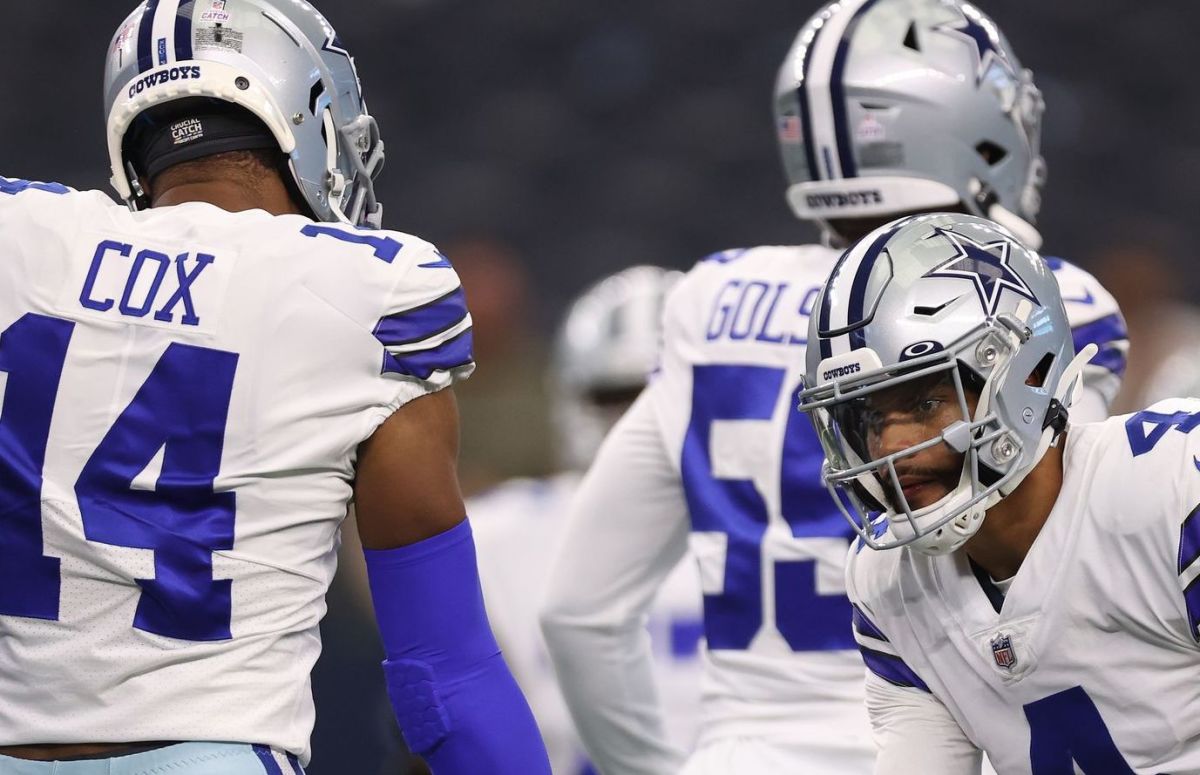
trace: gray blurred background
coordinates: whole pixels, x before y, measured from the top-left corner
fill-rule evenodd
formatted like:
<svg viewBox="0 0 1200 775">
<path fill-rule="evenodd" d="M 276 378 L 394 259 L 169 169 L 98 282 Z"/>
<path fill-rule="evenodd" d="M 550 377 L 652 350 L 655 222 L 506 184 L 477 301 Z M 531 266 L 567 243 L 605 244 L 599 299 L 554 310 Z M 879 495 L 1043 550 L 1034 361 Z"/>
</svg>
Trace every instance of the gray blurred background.
<svg viewBox="0 0 1200 775">
<path fill-rule="evenodd" d="M 444 243 L 468 236 L 494 236 L 510 244 L 530 275 L 536 323 L 551 324 L 567 298 L 593 278 L 636 261 L 685 266 L 717 248 L 804 239 L 811 235 L 786 210 L 770 112 L 773 76 L 797 28 L 819 3 L 776 0 L 670 0 L 582 3 L 559 0 L 317 0 L 357 58 L 371 109 L 379 118 L 390 153 L 380 186 L 389 226 Z M 1049 248 L 1085 263 L 1100 240 L 1092 230 L 1144 215 L 1186 228 L 1200 200 L 1200 148 L 1192 55 L 1200 8 L 1186 0 L 1110 5 L 1081 0 L 994 0 L 981 4 L 1008 34 L 1026 66 L 1033 68 L 1048 103 L 1044 142 L 1051 175 L 1041 223 Z M 98 73 L 110 33 L 134 3 L 120 0 L 4 0 L 7 107 L 0 116 L 0 175 L 60 180 L 78 187 L 107 187 Z"/>
<path fill-rule="evenodd" d="M 580 3 L 557 0 L 316 0 L 356 56 L 371 110 L 380 119 L 389 161 L 378 186 L 388 226 L 438 242 L 462 274 L 476 321 L 479 373 L 460 393 L 464 417 L 463 479 L 469 493 L 512 475 L 543 473 L 553 468 L 544 384 L 549 338 L 570 297 L 603 275 L 637 262 L 685 268 L 707 253 L 735 246 L 812 241 L 816 234 L 793 218 L 785 203 L 770 107 L 775 72 L 798 27 L 820 4 L 779 0 L 671 0 Z M 1192 55 L 1200 8 L 1186 0 L 1110 5 L 1081 0 L 993 0 L 981 4 L 1005 32 L 1046 96 L 1047 108 L 1043 145 L 1050 173 L 1040 224 L 1048 249 L 1099 273 L 1120 299 L 1130 320 L 1134 380 L 1165 321 L 1156 311 L 1171 302 L 1176 310 L 1199 289 L 1190 235 L 1200 199 L 1200 111 Z M 99 74 L 111 33 L 134 4 L 131 0 L 1 0 L 4 13 L 4 106 L 0 114 L 0 174 L 108 190 Z M 353 590 L 335 589 L 326 630 L 328 649 L 315 675 L 320 706 L 312 773 L 375 772 L 395 755 L 395 733 L 386 715 L 369 612 Z"/>
<path fill-rule="evenodd" d="M 685 268 L 710 252 L 731 247 L 812 240 L 814 231 L 794 219 L 785 204 L 770 107 L 775 72 L 798 28 L 820 3 L 777 0 L 671 0 L 582 3 L 559 0 L 317 0 L 357 58 L 371 109 L 378 116 L 388 148 L 388 163 L 379 184 L 387 226 L 438 242 L 463 275 L 477 325 L 480 372 L 463 393 L 467 428 L 464 474 L 470 492 L 507 476 L 552 468 L 540 393 L 546 342 L 569 299 L 602 275 L 637 262 Z M 1109 278 L 1110 252 L 1149 252 L 1166 261 L 1150 289 L 1146 274 L 1120 265 L 1109 281 L 1135 305 L 1163 289 L 1182 296 L 1200 289 L 1187 232 L 1200 203 L 1200 101 L 1192 96 L 1193 35 L 1200 24 L 1200 6 L 1181 0 L 1120 6 L 1077 0 L 993 0 L 982 5 L 1006 33 L 1045 94 L 1048 105 L 1043 143 L 1050 176 L 1040 223 L 1049 253 L 1064 256 Z M 6 97 L 0 119 L 0 174 L 108 189 L 100 89 L 101 64 L 111 32 L 135 3 L 128 0 L 4 0 Z M 497 432 L 471 434 L 486 424 Z"/>
</svg>

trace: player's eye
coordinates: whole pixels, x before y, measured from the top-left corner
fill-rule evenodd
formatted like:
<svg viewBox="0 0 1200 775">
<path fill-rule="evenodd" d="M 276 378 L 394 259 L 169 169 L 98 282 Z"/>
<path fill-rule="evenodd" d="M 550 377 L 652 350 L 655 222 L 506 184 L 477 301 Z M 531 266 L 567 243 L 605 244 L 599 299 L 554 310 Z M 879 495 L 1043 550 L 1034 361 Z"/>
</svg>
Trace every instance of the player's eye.
<svg viewBox="0 0 1200 775">
<path fill-rule="evenodd" d="M 914 409 L 914 413 L 919 417 L 928 417 L 937 413 L 945 402 L 939 398 L 927 398 L 918 402 Z"/>
</svg>

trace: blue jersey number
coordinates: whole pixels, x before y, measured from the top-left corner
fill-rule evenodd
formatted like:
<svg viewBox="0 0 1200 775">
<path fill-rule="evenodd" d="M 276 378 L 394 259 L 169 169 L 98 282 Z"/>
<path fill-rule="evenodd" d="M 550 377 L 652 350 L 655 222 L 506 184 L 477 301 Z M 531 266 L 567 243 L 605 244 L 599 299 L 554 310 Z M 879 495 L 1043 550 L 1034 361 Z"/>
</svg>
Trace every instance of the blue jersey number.
<svg viewBox="0 0 1200 775">
<path fill-rule="evenodd" d="M 373 248 L 375 257 L 389 264 L 396 258 L 403 246 L 400 242 L 390 236 L 374 234 L 369 232 L 351 231 L 329 226 L 312 224 L 305 226 L 300 231 L 305 236 L 315 238 L 321 236 L 325 236 L 352 244 L 363 245 Z"/>
<path fill-rule="evenodd" d="M 1182 433 L 1189 433 L 1200 426 L 1200 413 L 1177 412 L 1169 414 L 1147 411 L 1141 411 L 1131 416 L 1126 422 L 1126 431 L 1133 456 L 1136 457 L 1151 452 L 1172 427 Z M 1147 426 L 1151 427 L 1147 433 Z"/>
<path fill-rule="evenodd" d="M 1107 727 L 1093 701 L 1081 687 L 1076 686 L 1023 706 L 1031 731 L 1030 758 L 1033 775 L 1074 775 L 1077 765 L 1085 775 L 1133 775 L 1133 771 L 1118 750 Z"/>
<path fill-rule="evenodd" d="M 762 544 L 768 525 L 768 508 L 764 495 L 750 479 L 717 477 L 713 472 L 712 447 L 714 423 L 770 420 L 781 400 L 786 401 L 787 418 L 778 493 L 782 514 L 796 539 L 843 539 L 848 549 L 851 530 L 819 481 L 823 454 L 809 422 L 794 408 L 794 386 L 785 385 L 784 369 L 758 366 L 706 365 L 694 367 L 692 413 L 682 452 L 682 478 L 694 531 L 722 533 L 727 537 L 723 592 L 704 598 L 704 629 L 709 649 L 747 649 L 764 624 L 763 553 Z M 845 594 L 817 594 L 817 562 L 778 560 L 774 567 L 773 607 L 777 629 L 794 651 L 852 649 L 855 645 L 850 627 L 851 609 Z"/>
<path fill-rule="evenodd" d="M 210 349 L 172 343 L 87 461 L 75 486 L 87 539 L 109 545 L 154 550 L 155 578 L 138 580 L 142 590 L 133 626 L 152 633 L 185 640 L 217 640 L 230 638 L 231 600 L 230 581 L 212 579 L 212 552 L 232 548 L 234 532 L 234 493 L 214 493 L 213 484 L 219 469 L 237 355 Z M 0 614 L 57 620 L 61 578 L 58 558 L 43 556 L 41 505 L 42 473 L 52 414 L 74 323 L 30 313 L 0 335 L 0 370 L 7 374 L 0 428 L 0 499 L 7 507 L 0 514 Z M 133 480 L 161 452 L 161 473 L 153 490 L 133 488 Z"/>
</svg>

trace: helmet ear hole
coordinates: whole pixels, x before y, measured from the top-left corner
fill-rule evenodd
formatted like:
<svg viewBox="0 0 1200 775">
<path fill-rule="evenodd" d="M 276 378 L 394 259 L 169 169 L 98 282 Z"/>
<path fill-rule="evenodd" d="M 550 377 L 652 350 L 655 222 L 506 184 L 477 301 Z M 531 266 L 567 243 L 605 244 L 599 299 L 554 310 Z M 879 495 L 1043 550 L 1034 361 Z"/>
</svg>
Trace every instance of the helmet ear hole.
<svg viewBox="0 0 1200 775">
<path fill-rule="evenodd" d="M 1055 359 L 1054 353 L 1047 353 L 1039 362 L 1026 378 L 1025 384 L 1034 387 L 1044 387 L 1046 379 L 1052 369 Z"/>
<path fill-rule="evenodd" d="M 986 140 L 979 143 L 975 149 L 979 156 L 990 166 L 994 166 L 1004 160 L 1008 155 L 1007 151 L 1002 147 L 991 141 Z"/>
<path fill-rule="evenodd" d="M 909 26 L 903 42 L 904 47 L 917 52 L 921 52 L 921 49 L 917 38 L 916 23 L 914 20 Z"/>
</svg>

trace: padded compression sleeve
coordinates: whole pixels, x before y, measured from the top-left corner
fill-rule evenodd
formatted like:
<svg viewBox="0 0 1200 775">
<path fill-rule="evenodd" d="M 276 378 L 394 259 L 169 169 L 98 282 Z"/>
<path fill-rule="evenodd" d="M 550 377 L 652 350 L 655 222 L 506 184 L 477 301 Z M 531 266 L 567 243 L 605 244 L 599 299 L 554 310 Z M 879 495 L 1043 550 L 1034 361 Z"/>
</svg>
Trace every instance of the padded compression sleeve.
<svg viewBox="0 0 1200 775">
<path fill-rule="evenodd" d="M 502 774 L 551 773 L 546 753 L 530 709 L 508 669 L 490 629 L 484 606 L 470 524 L 465 520 L 451 530 L 412 545 L 390 550 L 364 549 L 373 601 L 387 657 L 383 664 L 392 705 L 409 748 L 426 760 L 436 775 L 454 775 L 485 772 Z"/>
</svg>

